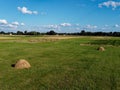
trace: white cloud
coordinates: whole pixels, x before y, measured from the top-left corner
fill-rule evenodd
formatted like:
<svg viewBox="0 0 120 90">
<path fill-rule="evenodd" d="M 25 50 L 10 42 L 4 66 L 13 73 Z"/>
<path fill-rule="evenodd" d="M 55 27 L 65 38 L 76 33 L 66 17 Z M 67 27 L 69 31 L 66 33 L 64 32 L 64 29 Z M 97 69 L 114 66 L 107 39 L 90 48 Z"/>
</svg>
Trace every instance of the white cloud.
<svg viewBox="0 0 120 90">
<path fill-rule="evenodd" d="M 24 26 L 26 24 L 22 23 L 20 25 Z"/>
<path fill-rule="evenodd" d="M 60 28 L 59 25 L 54 25 L 50 24 L 52 25 L 45 25 L 42 27 L 49 29 L 59 29 Z"/>
<path fill-rule="evenodd" d="M 0 19 L 0 24 L 7 24 L 8 23 L 7 20 L 3 19 Z"/>
<path fill-rule="evenodd" d="M 114 27 L 118 28 L 120 26 L 117 24 L 115 24 Z"/>
<path fill-rule="evenodd" d="M 112 7 L 112 10 L 114 10 L 118 7 L 120 7 L 120 2 L 110 1 L 112 0 L 108 1 L 107 1 L 99 4 L 98 7 L 102 8 L 103 6 L 108 7 Z"/>
<path fill-rule="evenodd" d="M 38 12 L 36 11 L 27 10 L 29 9 L 26 7 L 18 7 L 16 8 L 24 14 L 38 14 Z"/>
<path fill-rule="evenodd" d="M 18 26 L 12 24 L 8 24 L 7 26 L 6 24 L 6 27 L 11 28 L 17 28 Z"/>
<path fill-rule="evenodd" d="M 58 28 L 58 26 L 56 25 L 48 25 L 48 28 Z"/>
<path fill-rule="evenodd" d="M 18 7 L 18 10 L 22 12 L 24 14 L 32 14 L 32 11 L 29 10 L 25 7 L 20 8 L 22 7 Z"/>
<path fill-rule="evenodd" d="M 80 30 L 81 29 L 77 27 L 76 30 Z"/>
<path fill-rule="evenodd" d="M 19 26 L 24 24 L 25 23 L 20 23 L 16 21 L 14 22 L 8 23 L 7 20 L 3 19 L 0 19 L 0 30 L 16 30 Z"/>
<path fill-rule="evenodd" d="M 32 11 L 34 12 L 32 13 L 37 15 L 39 13 L 36 11 Z"/>
<path fill-rule="evenodd" d="M 73 26 L 69 23 L 61 23 L 60 25 L 64 27 Z"/>
<path fill-rule="evenodd" d="M 11 25 L 15 25 L 18 26 L 19 24 L 20 23 L 16 21 L 11 23 L 13 24 Z"/>
<path fill-rule="evenodd" d="M 84 28 L 89 29 L 96 29 L 98 27 L 94 25 L 88 25 Z"/>
<path fill-rule="evenodd" d="M 76 24 L 76 26 L 80 26 L 80 24 Z"/>
<path fill-rule="evenodd" d="M 60 30 L 62 28 L 73 26 L 69 23 L 63 23 L 61 24 L 53 24 L 47 25 L 43 25 L 44 28 L 49 29 L 55 29 Z"/>
</svg>

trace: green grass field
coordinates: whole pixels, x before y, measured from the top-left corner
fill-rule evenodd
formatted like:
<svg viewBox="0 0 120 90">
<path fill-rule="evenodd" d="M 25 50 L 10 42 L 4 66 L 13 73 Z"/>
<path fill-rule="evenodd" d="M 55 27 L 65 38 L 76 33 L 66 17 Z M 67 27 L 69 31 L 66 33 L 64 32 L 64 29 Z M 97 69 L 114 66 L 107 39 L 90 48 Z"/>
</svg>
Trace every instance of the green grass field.
<svg viewBox="0 0 120 90">
<path fill-rule="evenodd" d="M 80 37 L 70 36 L 72 37 L 66 36 L 37 36 L 39 37 L 33 36 L 0 36 L 0 90 L 120 90 L 120 39 L 117 37 Z M 25 59 L 30 63 L 32 67 L 30 69 L 26 69 L 18 70 L 10 66 L 20 59 Z M 103 52 L 97 50 L 97 48 L 102 45 L 107 49 Z"/>
</svg>

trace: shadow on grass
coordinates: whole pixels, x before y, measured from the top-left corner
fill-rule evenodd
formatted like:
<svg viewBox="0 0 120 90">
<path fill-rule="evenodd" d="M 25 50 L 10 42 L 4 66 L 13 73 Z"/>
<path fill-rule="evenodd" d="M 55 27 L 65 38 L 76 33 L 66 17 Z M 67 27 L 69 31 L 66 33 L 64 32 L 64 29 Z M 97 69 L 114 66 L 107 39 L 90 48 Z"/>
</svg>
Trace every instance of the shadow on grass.
<svg viewBox="0 0 120 90">
<path fill-rule="evenodd" d="M 15 64 L 11 64 L 11 67 L 15 67 Z"/>
</svg>

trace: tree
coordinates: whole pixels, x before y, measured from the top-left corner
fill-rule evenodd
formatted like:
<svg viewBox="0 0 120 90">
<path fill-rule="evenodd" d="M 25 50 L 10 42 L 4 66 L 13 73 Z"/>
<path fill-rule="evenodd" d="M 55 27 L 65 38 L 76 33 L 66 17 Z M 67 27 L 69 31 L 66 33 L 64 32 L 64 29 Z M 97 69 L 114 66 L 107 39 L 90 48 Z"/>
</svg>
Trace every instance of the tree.
<svg viewBox="0 0 120 90">
<path fill-rule="evenodd" d="M 17 31 L 17 35 L 23 35 L 23 32 L 21 31 Z"/>
<path fill-rule="evenodd" d="M 54 35 L 58 34 L 54 31 L 52 30 L 46 33 L 48 35 Z"/>
<path fill-rule="evenodd" d="M 30 32 L 28 32 L 27 35 L 40 35 L 40 32 L 32 31 Z"/>
<path fill-rule="evenodd" d="M 24 35 L 27 35 L 27 31 L 28 30 L 24 31 Z"/>
<path fill-rule="evenodd" d="M 3 31 L 1 31 L 0 34 L 5 34 L 5 32 Z"/>
<path fill-rule="evenodd" d="M 85 30 L 82 30 L 81 33 L 81 35 L 85 35 L 86 31 L 85 33 Z"/>
</svg>

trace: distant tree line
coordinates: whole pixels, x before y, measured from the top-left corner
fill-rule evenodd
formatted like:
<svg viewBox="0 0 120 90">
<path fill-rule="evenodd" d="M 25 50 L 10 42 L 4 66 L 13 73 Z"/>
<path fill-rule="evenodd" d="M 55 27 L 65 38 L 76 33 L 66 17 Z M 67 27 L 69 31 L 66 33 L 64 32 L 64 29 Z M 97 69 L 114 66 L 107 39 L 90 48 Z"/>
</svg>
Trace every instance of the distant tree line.
<svg viewBox="0 0 120 90">
<path fill-rule="evenodd" d="M 0 31 L 0 34 L 7 35 L 76 35 L 80 36 L 78 35 L 83 36 L 120 36 L 120 32 L 87 32 L 84 30 L 80 31 L 82 32 L 70 33 L 58 33 L 53 30 L 49 30 L 51 31 L 45 33 L 41 33 L 36 31 L 29 31 L 29 33 L 26 29 L 26 31 L 22 31 L 12 32 L 8 32 Z"/>
</svg>

